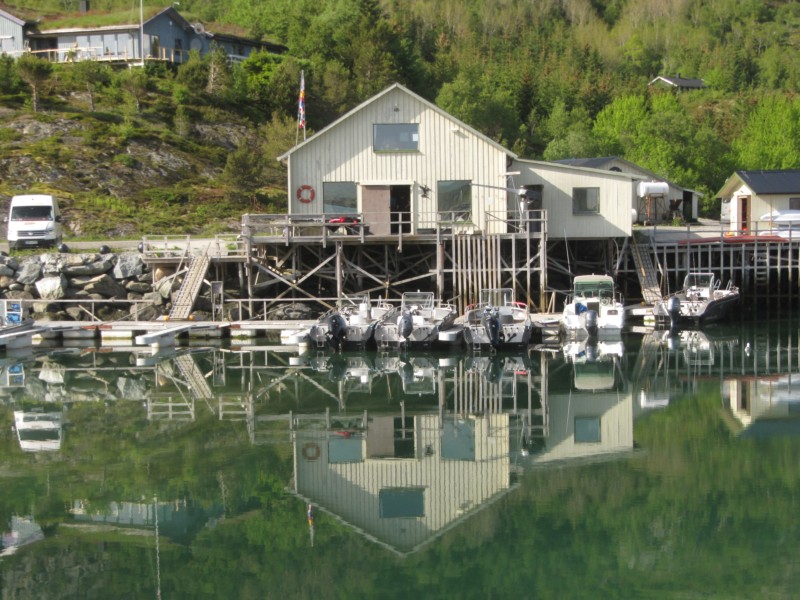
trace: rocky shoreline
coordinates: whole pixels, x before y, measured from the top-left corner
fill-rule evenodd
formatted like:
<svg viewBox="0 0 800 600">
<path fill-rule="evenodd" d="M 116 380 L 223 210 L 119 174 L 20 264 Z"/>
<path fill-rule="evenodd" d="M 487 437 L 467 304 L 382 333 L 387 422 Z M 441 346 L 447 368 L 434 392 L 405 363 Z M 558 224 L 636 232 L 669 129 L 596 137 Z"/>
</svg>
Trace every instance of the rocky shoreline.
<svg viewBox="0 0 800 600">
<path fill-rule="evenodd" d="M 182 282 L 182 274 L 159 268 L 154 273 L 138 251 L 116 253 L 45 253 L 17 256 L 0 254 L 0 299 L 21 301 L 29 316 L 38 321 L 107 321 L 126 320 L 145 321 L 156 320 L 169 314 L 175 293 L 179 290 Z M 259 317 L 273 320 L 304 319 L 316 318 L 319 314 L 309 306 L 288 301 L 272 308 L 269 313 Z M 212 304 L 209 290 L 204 290 L 197 299 L 193 317 L 198 320 L 212 320 Z M 225 305 L 223 318 L 227 320 L 245 320 L 251 318 L 245 307 L 233 302 Z"/>
</svg>

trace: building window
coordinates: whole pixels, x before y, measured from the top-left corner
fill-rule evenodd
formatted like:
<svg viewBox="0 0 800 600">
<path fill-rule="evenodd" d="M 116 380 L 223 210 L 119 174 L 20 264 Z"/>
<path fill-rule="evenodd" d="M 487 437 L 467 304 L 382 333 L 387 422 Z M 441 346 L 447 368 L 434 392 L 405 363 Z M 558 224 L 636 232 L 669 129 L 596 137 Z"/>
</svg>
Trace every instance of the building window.
<svg viewBox="0 0 800 600">
<path fill-rule="evenodd" d="M 151 49 L 150 56 L 155 57 L 160 57 L 160 37 L 154 34 L 151 38 Z"/>
<path fill-rule="evenodd" d="M 600 417 L 575 417 L 574 422 L 574 437 L 575 443 L 599 443 L 601 440 Z"/>
<path fill-rule="evenodd" d="M 791 197 L 789 200 L 789 209 L 792 210 L 800 210 L 800 197 Z"/>
<path fill-rule="evenodd" d="M 357 187 L 355 182 L 323 182 L 323 212 L 328 214 L 357 213 Z"/>
<path fill-rule="evenodd" d="M 573 188 L 573 214 L 596 214 L 600 212 L 599 192 L 599 188 Z"/>
<path fill-rule="evenodd" d="M 394 489 L 383 489 L 379 491 L 380 518 L 384 519 L 389 518 L 411 518 L 424 516 L 424 490 L 420 488 L 398 488 Z"/>
<path fill-rule="evenodd" d="M 441 181 L 437 182 L 437 200 L 438 210 L 441 214 L 442 221 L 470 221 L 472 202 L 471 193 L 472 187 L 470 181 L 457 180 L 452 181 Z"/>
<path fill-rule="evenodd" d="M 419 141 L 418 124 L 414 123 L 407 124 L 373 124 L 373 148 L 375 152 L 411 152 L 418 151 L 419 147 Z"/>
</svg>

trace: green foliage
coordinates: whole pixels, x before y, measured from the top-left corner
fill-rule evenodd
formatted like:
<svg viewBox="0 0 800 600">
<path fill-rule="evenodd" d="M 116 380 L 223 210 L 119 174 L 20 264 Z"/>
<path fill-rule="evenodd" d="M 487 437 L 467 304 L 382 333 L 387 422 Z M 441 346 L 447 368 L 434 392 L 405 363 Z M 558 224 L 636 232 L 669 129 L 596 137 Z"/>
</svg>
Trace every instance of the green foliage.
<svg viewBox="0 0 800 600">
<path fill-rule="evenodd" d="M 737 164 L 743 169 L 787 169 L 800 167 L 800 101 L 797 97 L 789 99 L 782 95 L 770 94 L 762 97 L 748 117 L 742 133 L 733 144 L 737 159 Z"/>
<path fill-rule="evenodd" d="M 23 136 L 20 132 L 14 129 L 5 127 L 0 127 L 0 143 L 6 143 L 15 142 L 21 140 Z"/>
</svg>

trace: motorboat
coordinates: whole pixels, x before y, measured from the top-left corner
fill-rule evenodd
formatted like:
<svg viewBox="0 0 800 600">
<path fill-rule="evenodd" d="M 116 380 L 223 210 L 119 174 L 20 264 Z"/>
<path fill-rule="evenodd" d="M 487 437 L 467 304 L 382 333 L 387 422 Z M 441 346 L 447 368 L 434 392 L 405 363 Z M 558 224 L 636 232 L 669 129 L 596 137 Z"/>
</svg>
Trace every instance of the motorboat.
<svg viewBox="0 0 800 600">
<path fill-rule="evenodd" d="M 533 327 L 527 304 L 514 300 L 513 290 L 508 288 L 481 289 L 478 304 L 468 306 L 463 317 L 463 331 L 464 341 L 468 347 L 475 349 L 485 348 L 498 349 L 525 347 L 530 343 Z"/>
<path fill-rule="evenodd" d="M 449 304 L 436 303 L 432 292 L 407 292 L 402 294 L 400 307 L 387 313 L 375 326 L 374 338 L 378 348 L 384 349 L 391 346 L 420 347 L 427 347 L 440 340 L 439 333 L 453 328 L 458 314 L 456 308 Z"/>
<path fill-rule="evenodd" d="M 55 451 L 61 449 L 62 437 L 62 414 L 58 412 L 30 411 L 14 411 L 15 427 L 19 443 L 22 450 L 28 452 Z"/>
<path fill-rule="evenodd" d="M 761 215 L 760 220 L 767 228 L 766 230 L 759 230 L 759 235 L 766 236 L 776 236 L 789 239 L 800 239 L 800 210 L 792 209 L 776 210 Z"/>
<path fill-rule="evenodd" d="M 573 281 L 573 289 L 565 305 L 560 323 L 561 331 L 568 337 L 617 337 L 621 334 L 625 320 L 625 312 L 622 298 L 616 291 L 614 279 L 609 275 L 577 275 Z"/>
<path fill-rule="evenodd" d="M 339 300 L 336 307 L 323 314 L 314 325 L 304 329 L 288 329 L 281 333 L 281 343 L 288 345 L 314 345 L 319 348 L 328 347 L 336 350 L 362 349 L 373 340 L 375 327 L 394 307 L 390 304 L 382 302 L 372 305 L 368 295 L 357 298 L 346 297 Z"/>
<path fill-rule="evenodd" d="M 564 358 L 573 365 L 574 375 L 574 385 L 576 390 L 604 390 L 613 388 L 617 380 L 618 365 L 624 355 L 624 345 L 621 339 L 617 340 L 599 340 L 588 337 L 566 341 L 562 347 Z"/>
<path fill-rule="evenodd" d="M 733 308 L 739 301 L 739 290 L 730 280 L 726 287 L 722 288 L 720 280 L 711 272 L 696 272 L 687 274 L 684 280 L 682 289 L 677 292 L 666 297 L 653 307 L 655 317 L 669 317 L 672 329 L 681 325 L 699 325 L 721 321 L 729 316 Z"/>
</svg>

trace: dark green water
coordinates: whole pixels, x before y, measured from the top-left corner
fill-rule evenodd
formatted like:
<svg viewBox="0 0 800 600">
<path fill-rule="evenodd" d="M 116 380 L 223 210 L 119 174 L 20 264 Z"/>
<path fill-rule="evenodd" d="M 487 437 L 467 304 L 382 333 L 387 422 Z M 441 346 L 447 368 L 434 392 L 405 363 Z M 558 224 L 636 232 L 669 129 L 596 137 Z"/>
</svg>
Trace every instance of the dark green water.
<svg viewBox="0 0 800 600">
<path fill-rule="evenodd" d="M 222 348 L 186 348 L 161 356 L 91 348 L 74 348 L 1 359 L 0 386 L 0 526 L 4 529 L 0 570 L 1 598 L 793 598 L 800 584 L 800 435 L 800 324 L 784 319 L 671 337 L 628 333 L 621 342 L 574 348 L 546 347 L 520 355 L 416 354 L 302 355 Z M 29 419 L 18 432 L 14 416 Z"/>
</svg>

